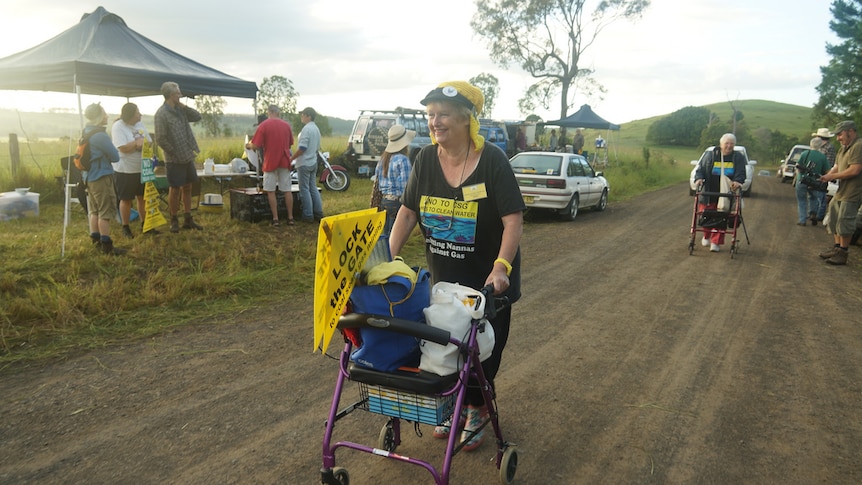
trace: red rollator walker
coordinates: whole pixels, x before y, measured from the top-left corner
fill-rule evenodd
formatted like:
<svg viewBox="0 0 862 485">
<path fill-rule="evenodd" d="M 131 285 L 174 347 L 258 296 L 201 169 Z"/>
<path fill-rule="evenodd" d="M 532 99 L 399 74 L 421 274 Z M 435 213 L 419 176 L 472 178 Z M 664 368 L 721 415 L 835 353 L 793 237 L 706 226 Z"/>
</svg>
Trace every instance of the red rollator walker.
<svg viewBox="0 0 862 485">
<path fill-rule="evenodd" d="M 721 193 L 723 192 L 707 192 L 699 188 L 694 196 L 694 206 L 690 231 L 689 254 L 693 254 L 698 232 L 705 237 L 716 232 L 730 236 L 730 247 L 729 251 L 731 260 L 738 251 L 740 243 L 737 232 L 740 226 L 745 234 L 746 243 L 750 245 L 750 243 L 742 214 L 742 199 L 740 191 Z M 712 197 L 725 197 L 731 199 L 731 208 L 727 211 L 720 211 L 716 209 L 701 209 L 699 202 L 701 196 Z"/>
<path fill-rule="evenodd" d="M 486 302 L 483 318 L 471 320 L 469 332 L 461 339 L 452 336 L 449 331 L 418 322 L 386 316 L 353 313 L 344 315 L 340 319 L 337 328 L 342 331 L 353 328 L 368 328 L 383 329 L 442 345 L 453 344 L 459 349 L 461 366 L 459 372 L 444 376 L 417 369 L 400 368 L 393 372 L 383 372 L 360 366 L 350 361 L 353 345 L 347 337 L 339 359 L 339 371 L 322 445 L 323 465 L 321 471 L 321 483 L 327 485 L 349 485 L 349 475 L 347 469 L 336 466 L 335 451 L 341 447 L 423 467 L 432 474 L 436 485 L 448 485 L 453 457 L 464 447 L 460 442 L 464 424 L 453 418 L 442 466 L 439 470 L 427 461 L 400 455 L 394 452 L 401 443 L 401 420 L 414 423 L 418 435 L 419 424 L 440 425 L 453 416 L 461 416 L 468 381 L 472 378 L 479 383 L 489 414 L 477 432 L 490 425 L 493 429 L 496 440 L 496 463 L 501 483 L 512 484 L 516 470 L 518 457 L 515 445 L 504 440 L 499 424 L 494 392 L 484 375 L 480 361 L 480 352 L 477 337 L 497 312 L 509 305 L 508 298 L 493 298 L 493 286 L 488 286 L 479 291 Z M 333 442 L 334 424 L 356 410 L 362 410 L 390 417 L 379 433 L 375 447 L 347 441 Z M 360 400 L 339 411 L 340 400 L 347 380 L 358 383 Z"/>
</svg>

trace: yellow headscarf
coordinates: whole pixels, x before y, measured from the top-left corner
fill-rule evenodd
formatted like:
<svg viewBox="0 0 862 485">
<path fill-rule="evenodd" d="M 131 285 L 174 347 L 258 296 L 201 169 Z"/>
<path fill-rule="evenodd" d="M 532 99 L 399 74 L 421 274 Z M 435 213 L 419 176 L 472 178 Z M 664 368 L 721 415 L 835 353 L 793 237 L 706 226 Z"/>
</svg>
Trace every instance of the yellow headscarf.
<svg viewBox="0 0 862 485">
<path fill-rule="evenodd" d="M 484 95 L 480 89 L 465 81 L 448 81 L 438 85 L 436 89 L 431 91 L 421 102 L 424 105 L 432 101 L 439 101 L 443 100 L 471 105 L 470 124 L 469 131 L 476 151 L 480 151 L 484 147 L 485 140 L 479 133 L 480 124 L 477 117 L 478 113 L 482 112 L 484 105 Z M 433 144 L 438 144 L 432 132 L 431 135 L 431 140 Z M 454 87 L 455 93 L 451 92 Z"/>
</svg>

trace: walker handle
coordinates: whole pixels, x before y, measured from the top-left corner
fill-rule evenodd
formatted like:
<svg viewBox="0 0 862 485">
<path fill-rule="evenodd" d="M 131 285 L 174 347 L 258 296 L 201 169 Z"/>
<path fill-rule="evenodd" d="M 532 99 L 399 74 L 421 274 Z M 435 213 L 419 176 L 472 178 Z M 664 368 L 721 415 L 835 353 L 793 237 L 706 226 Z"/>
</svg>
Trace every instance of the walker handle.
<svg viewBox="0 0 862 485">
<path fill-rule="evenodd" d="M 498 311 L 502 310 L 511 305 L 508 296 L 496 297 L 494 295 L 495 288 L 492 284 L 488 284 L 479 291 L 485 300 L 485 318 L 490 319 L 488 320 L 495 318 Z"/>
<path fill-rule="evenodd" d="M 411 336 L 445 346 L 449 343 L 450 336 L 450 332 L 424 323 L 389 316 L 368 314 L 352 313 L 340 316 L 337 328 L 341 329 L 352 328 L 372 328 L 381 329 L 405 335 Z"/>
</svg>

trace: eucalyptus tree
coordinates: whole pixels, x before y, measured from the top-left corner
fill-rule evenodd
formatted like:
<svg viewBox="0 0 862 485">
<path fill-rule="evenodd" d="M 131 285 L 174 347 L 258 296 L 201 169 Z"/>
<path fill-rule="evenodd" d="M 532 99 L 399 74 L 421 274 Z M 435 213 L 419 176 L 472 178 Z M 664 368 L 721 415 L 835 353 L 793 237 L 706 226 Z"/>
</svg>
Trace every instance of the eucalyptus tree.
<svg viewBox="0 0 862 485">
<path fill-rule="evenodd" d="M 604 91 L 604 87 L 592 77 L 594 71 L 581 65 L 581 58 L 606 26 L 620 19 L 638 20 L 650 4 L 650 0 L 475 0 L 477 11 L 471 21 L 471 27 L 477 35 L 485 40 L 492 61 L 505 69 L 514 63 L 535 78 L 536 82 L 528 87 L 518 106 L 524 115 L 534 110 L 537 104 L 549 109 L 552 100 L 559 94 L 560 100 L 560 118 L 565 117 L 574 103 L 575 95 L 579 88 L 590 94 Z"/>
</svg>

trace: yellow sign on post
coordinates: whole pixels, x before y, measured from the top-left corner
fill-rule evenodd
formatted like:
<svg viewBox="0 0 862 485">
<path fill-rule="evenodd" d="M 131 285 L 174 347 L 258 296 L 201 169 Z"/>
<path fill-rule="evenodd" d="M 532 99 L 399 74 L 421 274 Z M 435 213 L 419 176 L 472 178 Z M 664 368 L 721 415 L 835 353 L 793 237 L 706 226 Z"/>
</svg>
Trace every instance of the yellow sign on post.
<svg viewBox="0 0 862 485">
<path fill-rule="evenodd" d="M 325 353 L 355 283 L 355 274 L 361 270 L 371 253 L 383 229 L 385 221 L 385 212 L 379 212 L 373 208 L 323 218 L 320 224 L 318 237 L 314 289 L 314 350 L 319 349 Z"/>
<path fill-rule="evenodd" d="M 167 224 L 168 223 L 159 209 L 159 196 L 158 191 L 153 182 L 146 182 L 144 191 L 145 207 L 145 212 L 143 230 L 145 233 L 159 226 Z"/>
</svg>

